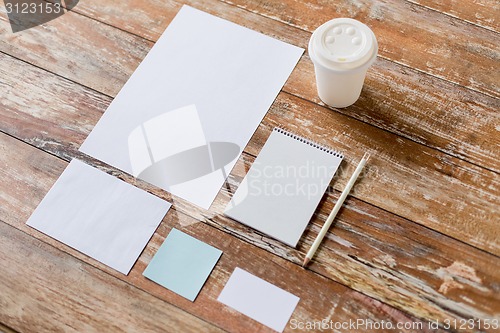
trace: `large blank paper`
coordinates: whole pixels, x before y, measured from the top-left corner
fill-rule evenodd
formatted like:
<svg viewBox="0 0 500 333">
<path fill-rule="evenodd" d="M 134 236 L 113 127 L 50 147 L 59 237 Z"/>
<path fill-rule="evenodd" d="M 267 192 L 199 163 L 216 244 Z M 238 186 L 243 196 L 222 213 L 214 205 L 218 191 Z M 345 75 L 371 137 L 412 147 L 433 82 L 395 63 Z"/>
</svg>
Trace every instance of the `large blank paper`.
<svg viewBox="0 0 500 333">
<path fill-rule="evenodd" d="M 169 234 L 147 267 L 143 274 L 147 278 L 192 301 L 194 301 L 221 255 L 222 251 L 211 246 L 174 228 Z"/>
<path fill-rule="evenodd" d="M 219 301 L 261 323 L 279 332 L 283 331 L 286 325 L 299 301 L 298 297 L 263 280 L 239 268 L 236 268 L 218 298 Z"/>
<path fill-rule="evenodd" d="M 80 149 L 90 155 L 202 207 L 208 209 L 241 153 L 301 56 L 303 49 L 285 43 L 184 5 L 172 22 L 116 97 Z"/>
<path fill-rule="evenodd" d="M 28 225 L 52 237 L 126 275 L 130 270 L 170 207 L 169 203 L 159 198 L 77 160 L 73 159 L 27 221 Z"/>
<path fill-rule="evenodd" d="M 275 128 L 225 210 L 225 215 L 267 234 L 291 246 L 295 247 L 304 231 L 340 164 L 343 158 L 341 154 L 311 142 L 306 139 L 279 128 Z"/>
</svg>

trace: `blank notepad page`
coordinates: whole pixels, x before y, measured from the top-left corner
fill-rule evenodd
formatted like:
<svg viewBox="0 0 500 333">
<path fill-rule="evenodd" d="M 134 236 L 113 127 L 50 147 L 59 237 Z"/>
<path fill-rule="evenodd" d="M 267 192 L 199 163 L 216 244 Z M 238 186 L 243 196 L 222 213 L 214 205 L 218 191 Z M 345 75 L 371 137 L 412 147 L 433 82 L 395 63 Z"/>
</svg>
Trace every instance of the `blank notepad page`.
<svg viewBox="0 0 500 333">
<path fill-rule="evenodd" d="M 228 216 L 289 245 L 295 247 L 318 205 L 333 176 L 341 163 L 343 155 L 280 128 L 275 128 L 224 212 Z"/>
</svg>

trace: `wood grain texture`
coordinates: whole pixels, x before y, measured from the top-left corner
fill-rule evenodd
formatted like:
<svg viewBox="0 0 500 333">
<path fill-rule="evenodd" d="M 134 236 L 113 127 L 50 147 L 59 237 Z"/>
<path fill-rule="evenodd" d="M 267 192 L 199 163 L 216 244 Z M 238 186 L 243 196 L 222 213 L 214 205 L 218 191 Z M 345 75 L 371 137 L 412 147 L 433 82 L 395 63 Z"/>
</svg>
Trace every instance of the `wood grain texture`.
<svg viewBox="0 0 500 333">
<path fill-rule="evenodd" d="M 500 173 L 500 166 L 497 162 L 500 143 L 500 137 L 497 125 L 500 121 L 500 99 L 494 98 L 466 89 L 461 88 L 440 79 L 400 66 L 383 59 L 378 59 L 368 72 L 360 99 L 351 107 L 334 110 L 341 113 L 413 141 L 494 171 Z M 306 55 L 307 60 L 300 62 L 290 77 L 284 89 L 294 95 L 319 104 L 324 105 L 317 96 L 313 65 Z"/>
<path fill-rule="evenodd" d="M 381 58 L 369 72 L 362 97 L 352 108 L 336 110 L 361 120 L 474 163 L 500 172 L 497 160 L 497 153 L 500 143 L 495 124 L 500 121 L 498 111 L 500 107 L 500 100 L 466 89 L 461 89 L 453 84 L 405 67 Z M 94 1 L 84 1 L 75 11 L 106 22 L 149 39 L 156 40 L 164 30 L 164 19 L 170 20 L 181 5 L 170 2 L 166 2 L 161 9 L 156 2 L 145 1 L 138 7 L 133 7 L 138 14 L 132 17 L 127 16 L 125 25 L 122 16 L 111 15 L 116 11 L 116 6 L 123 6 L 124 10 L 128 4 L 121 2 L 107 5 Z M 255 25 L 256 18 L 247 14 L 248 19 L 242 20 L 241 13 L 234 9 L 220 4 L 214 5 L 214 1 L 192 1 L 188 4 L 236 22 L 299 46 L 306 48 L 310 33 L 297 29 L 292 29 L 286 23 L 280 26 L 273 22 L 258 20 L 260 24 Z M 313 66 L 306 55 L 285 86 L 284 90 L 320 104 L 316 91 Z M 485 135 L 491 135 L 492 140 L 482 140 Z M 148 17 L 147 24 L 143 24 L 143 17 Z M 152 25 L 153 20 L 158 23 Z M 276 33 L 278 26 L 280 33 Z M 389 85 L 393 89 L 386 89 Z"/>
<path fill-rule="evenodd" d="M 322 246 L 311 269 L 326 277 L 342 283 L 370 296 L 425 319 L 468 318 L 472 312 L 479 318 L 492 318 L 500 313 L 498 294 L 500 274 L 495 268 L 500 263 L 500 259 L 387 212 L 365 202 L 351 198 L 339 217 L 336 227 Z M 220 193 L 210 211 L 199 210 L 179 198 L 165 197 L 174 200 L 176 210 L 191 216 L 191 223 L 201 220 L 223 231 L 295 263 L 300 262 L 330 210 L 338 192 L 334 190 L 322 204 L 310 227 L 300 243 L 297 251 L 283 245 L 228 219 L 221 218 L 220 214 L 269 134 L 272 126 L 283 119 L 287 120 L 289 127 L 303 135 L 312 135 L 299 127 L 309 119 L 316 119 L 330 127 L 329 122 L 334 123 L 345 135 L 321 135 L 321 130 L 313 128 L 323 138 L 323 142 L 343 149 L 350 145 L 355 149 L 334 182 L 336 190 L 341 190 L 355 163 L 354 156 L 360 156 L 368 144 L 385 147 L 392 141 L 391 134 L 384 132 L 375 137 L 387 139 L 375 142 L 357 140 L 369 126 L 339 114 L 332 114 L 327 109 L 316 106 L 290 95 L 282 94 L 274 104 L 264 122 L 257 131 L 229 179 L 230 188 Z M 91 90 L 3 55 L 2 61 L 9 62 L 9 68 L 36 84 L 26 86 L 30 94 L 19 87 L 16 104 L 4 109 L 0 124 L 11 124 L 0 129 L 33 145 L 68 160 L 74 156 L 83 157 L 76 150 L 90 128 L 89 123 L 96 122 L 110 99 Z M 402 158 L 391 151 L 376 157 L 368 172 L 356 186 L 354 194 L 365 193 L 380 201 L 394 191 L 401 191 L 387 180 L 383 183 L 382 190 L 375 185 L 382 181 L 384 172 L 397 172 L 386 168 L 386 161 L 406 160 L 407 165 L 399 168 L 403 170 L 422 169 L 421 158 Z M 34 208 L 45 192 L 34 196 L 28 196 L 35 201 L 28 205 L 23 201 L 26 195 L 16 194 L 6 199 L 2 217 L 21 229 L 19 209 L 25 206 Z M 54 108 L 44 108 L 36 103 L 25 109 L 22 105 L 29 104 L 28 98 L 35 100 L 46 98 L 57 102 Z M 400 155 L 416 150 L 414 143 L 399 139 Z M 32 161 L 31 159 L 12 162 L 12 166 L 27 164 L 34 168 L 51 162 Z M 458 187 L 461 182 L 450 170 L 448 177 L 455 179 L 451 194 L 465 192 Z M 165 192 L 137 180 L 139 185 L 160 196 L 165 196 Z M 457 265 L 475 273 L 470 277 L 461 272 L 448 272 Z M 130 182 L 135 182 L 132 178 L 106 167 L 104 169 Z M 402 183 L 414 183 L 410 175 L 403 173 L 398 176 Z M 57 98 L 65 91 L 65 98 L 83 103 L 73 105 Z M 408 200 L 419 192 L 428 193 L 430 189 L 416 188 L 408 196 Z M 429 211 L 447 211 L 435 203 Z M 26 176 L 25 182 L 29 184 L 32 171 L 25 170 Z M 74 119 L 74 115 L 87 115 L 89 119 Z M 43 121 L 38 120 L 40 110 L 44 110 Z M 485 207 L 484 213 L 496 214 L 494 209 L 490 211 Z M 16 76 L 12 76 L 10 85 L 19 80 Z M 466 163 L 453 159 L 463 167 Z M 85 130 L 73 132 L 80 127 Z M 424 152 L 433 151 L 425 147 Z M 479 194 L 472 192 L 471 198 Z M 26 220 L 30 213 L 25 211 Z M 44 188 L 51 187 L 49 182 Z"/>
<path fill-rule="evenodd" d="M 498 13 L 500 9 L 500 5 L 498 1 L 494 0 L 475 0 L 472 5 L 459 0 L 444 1 L 436 0 L 406 0 L 412 3 L 418 4 L 442 13 L 445 13 L 449 15 L 494 31 L 500 32 L 499 17 Z"/>
<path fill-rule="evenodd" d="M 151 47 L 152 43 L 143 39 L 127 33 L 123 33 L 118 30 L 73 13 L 68 13 L 44 25 L 13 34 L 5 12 L 5 8 L 0 6 L 0 51 L 17 57 L 25 61 L 58 74 L 62 76 L 108 95 L 115 95 L 127 80 Z M 45 37 L 48 32 L 51 38 Z"/>
<path fill-rule="evenodd" d="M 164 312 L 178 317 L 163 328 L 160 320 L 153 329 L 170 332 L 169 327 L 195 332 L 199 328 L 182 325 L 184 321 L 189 322 L 189 316 L 178 309 L 172 311 L 157 299 L 163 300 L 232 332 L 269 331 L 266 327 L 218 303 L 216 299 L 235 267 L 240 267 L 269 281 L 299 296 L 301 300 L 292 318 L 302 322 L 327 320 L 346 321 L 364 318 L 376 321 L 405 322 L 421 322 L 416 319 L 377 301 L 304 269 L 299 266 L 223 233 L 173 209 L 166 217 L 127 277 L 61 243 L 56 241 L 25 225 L 26 220 L 66 166 L 66 162 L 13 138 L 0 134 L 1 163 L 4 167 L 0 172 L 0 180 L 4 185 L 0 207 L 0 250 L 5 257 L 5 265 L 18 267 L 2 274 L 0 285 L 0 304 L 10 305 L 8 313 L 0 311 L 0 320 L 21 331 L 37 327 L 40 323 L 31 321 L 23 323 L 20 308 L 30 311 L 24 315 L 31 319 L 33 313 L 49 313 L 53 316 L 46 326 L 40 326 L 42 331 L 52 330 L 51 325 L 69 325 L 77 330 L 90 318 L 94 320 L 106 320 L 107 315 L 123 316 L 114 312 L 117 304 L 127 314 L 123 306 L 128 304 L 128 300 L 142 311 L 131 310 L 130 327 L 135 327 L 135 315 L 150 318 L 161 316 L 166 321 L 171 319 Z M 224 252 L 218 264 L 209 278 L 206 285 L 193 303 L 144 278 L 141 274 L 173 226 L 179 228 L 220 249 Z M 110 326 L 116 320 L 109 320 L 110 324 L 96 322 L 85 328 L 97 327 L 101 330 L 118 331 L 119 327 Z M 133 292 L 139 288 L 147 293 L 143 300 L 137 295 L 122 293 L 121 288 Z M 24 291 L 26 285 L 35 285 L 47 294 L 38 295 L 36 290 L 29 289 Z M 101 306 L 105 312 L 101 317 L 87 311 L 98 313 Z M 48 299 L 54 298 L 63 303 L 47 303 Z M 16 210 L 14 205 L 22 200 L 24 204 Z M 146 319 L 140 329 L 148 330 Z M 13 265 L 17 261 L 23 261 L 27 265 Z M 63 288 L 54 290 L 54 282 Z M 24 296 L 12 300 L 15 294 Z M 66 321 L 57 319 L 62 314 Z M 17 275 L 26 280 L 18 281 Z M 285 331 L 293 331 L 290 325 Z M 38 301 L 33 305 L 32 297 Z M 37 269 L 31 272 L 33 265 Z"/>
<path fill-rule="evenodd" d="M 108 332 L 122 329 L 111 320 L 121 306 L 131 327 L 158 330 L 151 318 L 164 312 L 179 314 L 168 328 L 196 331 L 224 329 L 233 332 L 266 331 L 264 327 L 214 301 L 235 267 L 241 267 L 295 293 L 302 299 L 293 319 L 346 321 L 360 318 L 401 322 L 452 319 L 500 319 L 499 171 L 499 75 L 496 69 L 499 57 L 499 38 L 495 12 L 484 7 L 488 0 L 482 0 L 473 5 L 427 0 L 395 1 L 246 1 L 188 0 L 192 6 L 304 48 L 315 26 L 333 17 L 350 16 L 367 22 L 380 37 L 381 55 L 369 72 L 360 101 L 348 109 L 327 109 L 316 96 L 312 63 L 305 54 L 242 155 L 210 211 L 201 210 L 176 197 L 81 154 L 77 150 L 102 113 L 183 4 L 179 1 L 108 1 L 82 0 L 72 12 L 44 25 L 13 35 L 10 30 L 3 5 L 0 9 L 0 130 L 0 159 L 0 267 L 11 267 L 16 263 L 43 264 L 35 269 L 41 281 L 16 276 L 27 272 L 23 265 L 0 273 L 0 321 L 20 331 L 35 331 L 40 320 L 31 309 L 48 314 L 49 322 L 41 325 L 42 330 L 66 330 L 88 328 L 89 323 Z M 23 224 L 69 161 L 75 155 L 109 173 L 174 202 L 174 209 L 168 214 L 129 275 L 124 276 Z M 283 124 L 298 133 L 344 151 L 348 157 L 295 250 L 220 215 L 275 124 Z M 142 272 L 171 228 L 175 226 L 225 251 L 223 256 L 195 304 L 141 277 Z M 366 149 L 375 155 L 307 272 L 298 267 L 357 162 Z M 64 294 L 52 305 L 41 298 L 55 295 L 49 278 L 68 272 L 61 280 L 82 288 L 88 296 L 97 287 L 97 297 L 78 295 L 76 287 L 63 285 Z M 88 307 L 95 302 L 116 306 L 101 316 Z M 130 296 L 138 294 L 140 302 L 127 302 Z M 136 323 L 137 316 L 147 315 L 145 323 Z M 108 288 L 121 298 L 112 300 Z M 67 314 L 68 319 L 59 319 L 59 313 Z M 54 268 L 54 272 L 41 270 L 45 267 Z M 13 300 L 19 292 L 23 297 Z"/>
<path fill-rule="evenodd" d="M 140 332 L 176 331 L 181 326 L 187 332 L 224 332 L 222 330 L 144 292 L 139 289 L 117 279 L 113 279 L 107 274 L 24 233 L 0 221 L 0 251 L 2 255 L 2 264 L 10 269 L 0 271 L 0 320 L 23 332 Z"/>
<path fill-rule="evenodd" d="M 3 333 L 16 333 L 18 332 L 8 327 L 1 323 L 0 324 L 0 332 Z"/>
<path fill-rule="evenodd" d="M 375 156 L 370 164 L 363 189 L 355 192 L 353 196 L 401 216 L 495 254 L 500 255 L 499 232 L 497 225 L 499 186 L 500 178 L 498 174 L 481 168 L 394 135 L 291 95 L 280 94 L 264 121 L 270 126 L 284 124 L 300 134 L 348 153 L 343 167 L 344 171 L 335 183 L 335 188 L 340 191 L 345 185 L 349 172 L 356 163 L 356 156 L 362 156 L 366 150 Z M 47 123 L 34 121 L 30 113 L 31 107 L 12 106 L 6 110 L 6 125 L 0 130 L 40 146 L 55 145 L 55 152 L 64 150 L 68 143 L 80 139 L 70 146 L 74 148 L 80 145 L 90 128 L 86 125 L 97 122 L 100 113 L 94 107 L 104 107 L 106 101 L 97 102 L 90 100 L 77 107 L 79 117 L 87 114 L 91 119 L 85 120 L 78 135 L 64 130 L 68 127 L 78 129 L 70 115 L 74 107 L 63 103 L 44 113 L 43 119 L 54 125 L 47 127 Z M 245 150 L 255 157 L 267 137 L 254 137 Z M 32 97 L 37 91 L 49 98 L 54 93 L 43 89 L 22 91 L 19 95 Z M 50 78 L 30 80 L 52 85 Z M 47 75 L 57 81 L 58 79 L 43 71 L 38 71 L 32 75 Z M 19 112 L 26 114 L 19 118 L 24 122 L 12 122 Z M 38 126 L 33 132 L 25 131 L 31 126 Z M 81 97 L 74 97 L 76 101 L 86 97 L 84 92 Z M 61 122 L 65 114 L 68 125 Z M 36 133 L 46 133 L 45 139 Z M 450 215 L 450 210 L 461 214 Z M 45 102 L 37 108 L 44 109 Z M 86 112 L 90 105 L 91 111 Z M 68 94 L 72 91 L 66 88 Z"/>
<path fill-rule="evenodd" d="M 404 309 L 421 318 L 445 320 L 447 318 L 500 318 L 500 299 L 498 295 L 500 274 L 498 270 L 500 259 L 445 236 L 421 227 L 410 221 L 396 216 L 359 200 L 349 198 L 347 203 L 340 212 L 334 226 L 322 244 L 309 268 L 325 276 L 342 283 L 398 308 Z M 331 189 L 323 200 L 304 235 L 299 243 L 296 251 L 261 235 L 245 235 L 244 239 L 299 264 L 310 247 L 339 196 L 340 192 Z M 231 187 L 218 197 L 212 211 L 222 211 L 253 161 L 253 156 L 245 156 L 236 167 L 233 176 L 229 179 Z M 238 236 L 253 232 L 220 214 L 211 217 L 206 215 L 208 223 L 222 228 Z M 355 186 L 364 186 L 362 182 Z M 406 295 L 402 300 L 401 294 Z"/>
<path fill-rule="evenodd" d="M 500 172 L 500 167 L 497 162 L 500 139 L 495 125 L 500 121 L 500 116 L 497 111 L 500 107 L 500 100 L 467 89 L 463 89 L 453 84 L 384 59 L 380 58 L 370 70 L 361 99 L 352 107 L 337 111 L 436 149 L 495 171 Z M 149 39 L 156 40 L 180 7 L 181 3 L 170 1 L 160 3 L 145 0 L 131 7 L 127 2 L 99 2 L 87 0 L 75 7 L 75 11 Z M 187 2 L 196 7 L 259 31 L 305 48 L 311 33 L 249 13 L 213 0 Z M 317 103 L 321 103 L 316 92 L 313 65 L 305 54 L 283 90 Z M 68 36 L 61 36 L 61 40 L 55 39 L 54 46 L 70 44 L 69 50 L 60 50 L 67 53 L 66 59 L 80 58 L 89 52 L 86 31 L 91 31 L 91 35 L 100 34 L 110 35 L 109 27 L 98 29 L 91 20 L 86 20 L 90 26 L 84 28 L 83 23 L 78 23 L 79 28 L 74 39 L 82 39 L 82 42 L 70 41 Z M 94 89 L 100 88 L 94 83 L 107 80 L 110 64 L 104 54 L 98 53 L 92 56 L 94 64 L 100 64 L 101 69 L 95 72 L 93 80 L 82 80 L 83 75 L 77 72 L 68 72 L 65 58 L 48 69 Z M 100 91 L 113 97 L 124 82 L 109 81 L 108 89 Z M 121 50 L 112 56 L 120 63 L 130 64 L 130 74 L 139 62 L 133 64 L 129 58 L 120 58 L 125 51 Z M 126 40 L 130 37 L 122 37 L 120 32 L 116 32 L 115 39 Z M 18 57 L 31 51 L 26 49 L 15 53 Z M 106 51 L 113 50 L 115 46 L 111 42 Z M 483 140 L 484 136 L 490 136 L 491 140 Z M 64 26 L 73 25 L 69 22 L 63 22 Z M 79 44 L 84 49 L 77 51 Z M 31 61 L 28 57 L 23 60 Z"/>
<path fill-rule="evenodd" d="M 379 43 L 379 55 L 384 58 L 466 87 L 479 91 L 494 97 L 500 97 L 500 73 L 496 70 L 500 56 L 500 38 L 497 33 L 478 27 L 421 6 L 401 0 L 396 1 L 386 0 L 348 0 L 326 3 L 322 0 L 304 1 L 294 0 L 283 3 L 255 0 L 228 0 L 227 2 L 307 31 L 311 32 L 324 22 L 336 17 L 351 17 L 367 24 L 374 32 Z"/>
<path fill-rule="evenodd" d="M 407 140 L 344 116 L 290 95 L 283 94 L 278 97 L 264 121 L 270 127 L 284 122 L 294 132 L 306 137 L 313 137 L 322 144 L 333 147 L 347 153 L 344 164 L 338 179 L 334 183 L 335 189 L 342 190 L 360 158 L 366 152 L 370 152 L 373 157 L 363 179 L 363 185 L 352 196 L 423 225 L 498 255 L 500 250 L 498 220 L 498 199 L 500 191 L 500 177 L 497 173 L 491 172 Z M 253 155 L 257 153 L 249 144 L 247 151 Z M 481 244 L 489 244 L 486 248 Z"/>
<path fill-rule="evenodd" d="M 180 327 L 184 328 L 186 332 L 222 332 L 222 330 L 144 292 L 139 289 L 117 279 L 113 279 L 106 273 L 52 247 L 0 221 L 0 247 L 2 267 L 10 267 L 0 271 L 0 320 L 22 332 L 149 332 L 174 331 Z"/>
</svg>

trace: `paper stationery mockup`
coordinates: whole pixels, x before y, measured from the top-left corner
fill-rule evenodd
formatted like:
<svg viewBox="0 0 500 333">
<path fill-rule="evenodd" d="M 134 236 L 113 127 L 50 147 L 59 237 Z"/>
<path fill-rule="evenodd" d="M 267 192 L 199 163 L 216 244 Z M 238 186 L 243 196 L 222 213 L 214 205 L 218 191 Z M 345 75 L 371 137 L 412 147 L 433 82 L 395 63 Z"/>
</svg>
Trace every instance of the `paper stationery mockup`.
<svg viewBox="0 0 500 333">
<path fill-rule="evenodd" d="M 218 298 L 218 301 L 271 328 L 279 332 L 283 331 L 298 303 L 300 298 L 286 291 L 239 268 L 236 268 Z"/>
<path fill-rule="evenodd" d="M 124 274 L 128 273 L 167 212 L 171 204 L 159 198 L 84 163 L 73 159 L 32 214 L 27 222 L 28 225 Z"/>
<path fill-rule="evenodd" d="M 333 176 L 341 163 L 343 156 L 339 153 L 310 141 L 280 128 L 275 128 L 226 208 L 224 214 L 289 245 L 295 247 L 323 196 Z"/>
<path fill-rule="evenodd" d="M 221 251 L 174 228 L 169 234 L 143 273 L 145 277 L 192 301 L 194 301 L 221 255 Z"/>
<path fill-rule="evenodd" d="M 81 151 L 204 208 L 208 209 L 234 165 L 239 155 L 249 140 L 295 66 L 304 50 L 187 6 L 183 7 L 116 97 L 81 147 Z"/>
</svg>

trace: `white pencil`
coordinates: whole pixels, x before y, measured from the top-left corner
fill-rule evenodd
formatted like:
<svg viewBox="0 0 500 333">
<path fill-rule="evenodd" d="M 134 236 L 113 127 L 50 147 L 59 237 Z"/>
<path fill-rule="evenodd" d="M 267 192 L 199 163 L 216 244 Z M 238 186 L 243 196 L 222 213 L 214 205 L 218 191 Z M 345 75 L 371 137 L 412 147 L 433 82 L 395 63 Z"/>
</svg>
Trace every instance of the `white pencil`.
<svg viewBox="0 0 500 333">
<path fill-rule="evenodd" d="M 330 227 L 333 221 L 345 200 L 370 156 L 369 153 L 365 153 L 351 177 L 330 214 L 325 222 L 325 223 L 320 232 L 316 238 L 306 256 L 302 266 L 305 267 L 312 258 L 323 239 Z"/>
</svg>

